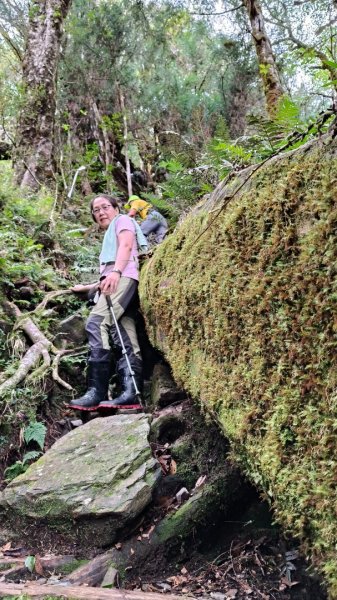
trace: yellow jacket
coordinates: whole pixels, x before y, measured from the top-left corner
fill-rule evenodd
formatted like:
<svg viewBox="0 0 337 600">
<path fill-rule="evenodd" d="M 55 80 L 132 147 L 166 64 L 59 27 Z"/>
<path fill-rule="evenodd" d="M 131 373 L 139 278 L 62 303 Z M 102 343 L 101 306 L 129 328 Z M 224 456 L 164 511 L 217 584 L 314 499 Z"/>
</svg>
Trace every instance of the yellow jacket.
<svg viewBox="0 0 337 600">
<path fill-rule="evenodd" d="M 128 203 L 127 207 L 136 210 L 141 219 L 144 220 L 147 216 L 149 210 L 153 208 L 151 204 L 139 198 L 139 199 L 132 200 L 132 201 Z"/>
</svg>

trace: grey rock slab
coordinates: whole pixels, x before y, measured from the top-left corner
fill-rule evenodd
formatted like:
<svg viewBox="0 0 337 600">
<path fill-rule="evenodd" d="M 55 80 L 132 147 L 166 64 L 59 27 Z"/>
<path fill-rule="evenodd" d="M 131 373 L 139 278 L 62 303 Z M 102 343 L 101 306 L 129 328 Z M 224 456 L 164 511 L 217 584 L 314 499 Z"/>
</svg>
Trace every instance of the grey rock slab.
<svg viewBox="0 0 337 600">
<path fill-rule="evenodd" d="M 81 345 L 86 342 L 87 338 L 85 330 L 85 323 L 83 317 L 79 314 L 74 314 L 60 322 L 55 332 L 54 344 L 61 347 L 65 344 L 66 345 L 69 343 L 75 345 Z"/>
<path fill-rule="evenodd" d="M 110 566 L 107 571 L 101 584 L 101 587 L 114 586 L 116 585 L 116 583 L 118 576 L 118 571 L 115 567 Z"/>
<path fill-rule="evenodd" d="M 149 426 L 148 417 L 143 414 L 121 415 L 95 419 L 63 436 L 38 461 L 31 465 L 27 471 L 12 481 L 0 496 L 0 507 L 7 512 L 10 522 L 22 522 L 25 518 L 46 524 L 55 529 L 61 528 L 69 534 L 79 522 L 86 524 L 86 535 L 97 534 L 96 544 L 103 545 L 114 540 L 116 532 L 139 515 L 151 500 L 153 487 L 159 473 L 158 464 L 152 456 L 148 442 Z"/>
</svg>

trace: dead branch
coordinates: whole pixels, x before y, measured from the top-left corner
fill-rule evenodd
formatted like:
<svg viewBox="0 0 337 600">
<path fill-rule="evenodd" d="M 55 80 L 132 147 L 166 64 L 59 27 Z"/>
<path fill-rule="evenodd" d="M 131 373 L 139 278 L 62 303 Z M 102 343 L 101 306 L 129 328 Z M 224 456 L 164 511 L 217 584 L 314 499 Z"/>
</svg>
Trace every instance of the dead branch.
<svg viewBox="0 0 337 600">
<path fill-rule="evenodd" d="M 56 291 L 52 291 L 47 293 L 44 298 L 36 307 L 31 313 L 35 313 L 39 312 L 45 308 L 50 300 L 63 295 L 72 294 L 72 290 L 60 290 Z"/>
</svg>

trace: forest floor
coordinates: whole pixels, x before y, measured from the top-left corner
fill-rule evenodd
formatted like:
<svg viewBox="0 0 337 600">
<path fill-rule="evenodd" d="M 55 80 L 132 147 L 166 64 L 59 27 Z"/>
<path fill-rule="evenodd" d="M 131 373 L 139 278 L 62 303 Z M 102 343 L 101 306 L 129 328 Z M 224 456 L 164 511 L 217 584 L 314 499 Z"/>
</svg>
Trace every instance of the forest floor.
<svg viewBox="0 0 337 600">
<path fill-rule="evenodd" d="M 197 550 L 192 547 L 182 549 L 181 557 L 176 553 L 169 557 L 160 551 L 139 570 L 128 567 L 120 580 L 116 581 L 117 586 L 125 589 L 178 595 L 217 600 L 326 600 L 327 596 L 320 582 L 299 552 L 295 541 L 285 539 L 278 527 L 272 524 L 271 516 L 266 504 L 255 496 L 246 512 L 238 521 L 224 522 L 208 532 L 202 545 L 199 544 Z M 55 569 L 47 579 L 42 580 L 40 575 L 18 572 L 18 576 L 10 580 L 14 583 L 23 583 L 29 580 L 54 585 L 61 581 L 65 575 Z M 28 551 L 21 548 L 10 548 L 9 544 L 0 549 L 0 556 L 24 556 Z M 77 549 L 63 547 L 61 551 L 75 553 Z M 29 548 L 29 554 L 34 554 L 34 548 Z M 48 542 L 45 550 L 48 557 Z"/>
<path fill-rule="evenodd" d="M 157 554 L 154 560 L 148 562 L 144 571 L 138 572 L 131 569 L 126 573 L 126 581 L 122 584 L 128 589 L 141 589 L 147 592 L 159 592 L 180 594 L 188 594 L 198 598 L 211 598 L 215 600 L 254 600 L 327 600 L 327 595 L 319 579 L 300 554 L 296 541 L 285 538 L 279 528 L 272 523 L 272 517 L 267 505 L 255 495 L 244 515 L 238 516 L 238 521 L 224 522 L 208 532 L 202 545 L 195 551 L 191 548 L 183 550 L 191 557 L 187 560 L 175 555 L 169 560 Z"/>
<path fill-rule="evenodd" d="M 326 600 L 327 596 L 319 579 L 301 555 L 296 541 L 285 537 L 280 528 L 272 522 L 272 516 L 267 503 L 260 498 L 255 490 L 249 486 L 244 502 L 240 502 L 228 520 L 220 514 L 214 519 L 215 523 L 196 533 L 192 540 L 182 542 L 181 546 L 169 549 L 162 547 L 138 569 L 130 563 L 118 578 L 116 584 L 125 589 L 186 595 L 213 600 Z M 35 535 L 30 534 L 29 541 L 17 542 L 17 552 L 13 545 L 5 544 L 0 550 L 0 556 L 14 557 L 47 556 L 56 550 L 52 532 L 47 535 L 42 534 L 41 529 L 37 529 Z M 175 499 L 167 506 L 152 506 L 140 520 L 139 531 L 133 532 L 135 541 L 139 537 L 149 537 L 157 522 L 169 512 L 178 509 L 177 503 Z M 57 553 L 83 558 L 78 547 L 58 539 Z M 42 581 L 38 573 L 29 574 L 27 570 L 10 579 L 14 583 L 22 583 L 29 580 Z M 43 582 L 54 584 L 62 580 L 65 574 L 56 570 L 43 574 Z M 88 547 L 85 554 L 89 560 L 102 552 L 99 548 Z M 68 409 L 64 413 L 65 421 L 69 420 Z M 55 436 L 60 435 L 54 422 Z M 122 539 L 116 546 L 123 547 Z"/>
</svg>

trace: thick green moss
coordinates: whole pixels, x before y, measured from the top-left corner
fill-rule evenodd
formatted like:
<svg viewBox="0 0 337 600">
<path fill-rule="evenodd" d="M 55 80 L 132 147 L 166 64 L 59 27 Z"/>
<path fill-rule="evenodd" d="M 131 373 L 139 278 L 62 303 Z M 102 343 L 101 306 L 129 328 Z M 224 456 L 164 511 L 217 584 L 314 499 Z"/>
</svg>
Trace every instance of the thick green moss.
<svg viewBox="0 0 337 600">
<path fill-rule="evenodd" d="M 175 233 L 160 246 L 143 270 L 140 289 L 142 305 L 152 340 L 165 354 L 172 367 L 175 378 L 218 420 L 232 444 L 234 454 L 248 475 L 272 500 L 276 516 L 285 527 L 302 540 L 304 548 L 325 573 L 329 581 L 332 597 L 337 597 L 336 518 L 337 367 L 336 351 L 337 311 L 337 173 L 336 142 L 314 145 L 305 151 L 286 156 L 257 171 L 248 188 L 214 219 L 215 213 L 202 212 L 188 216 Z"/>
</svg>

